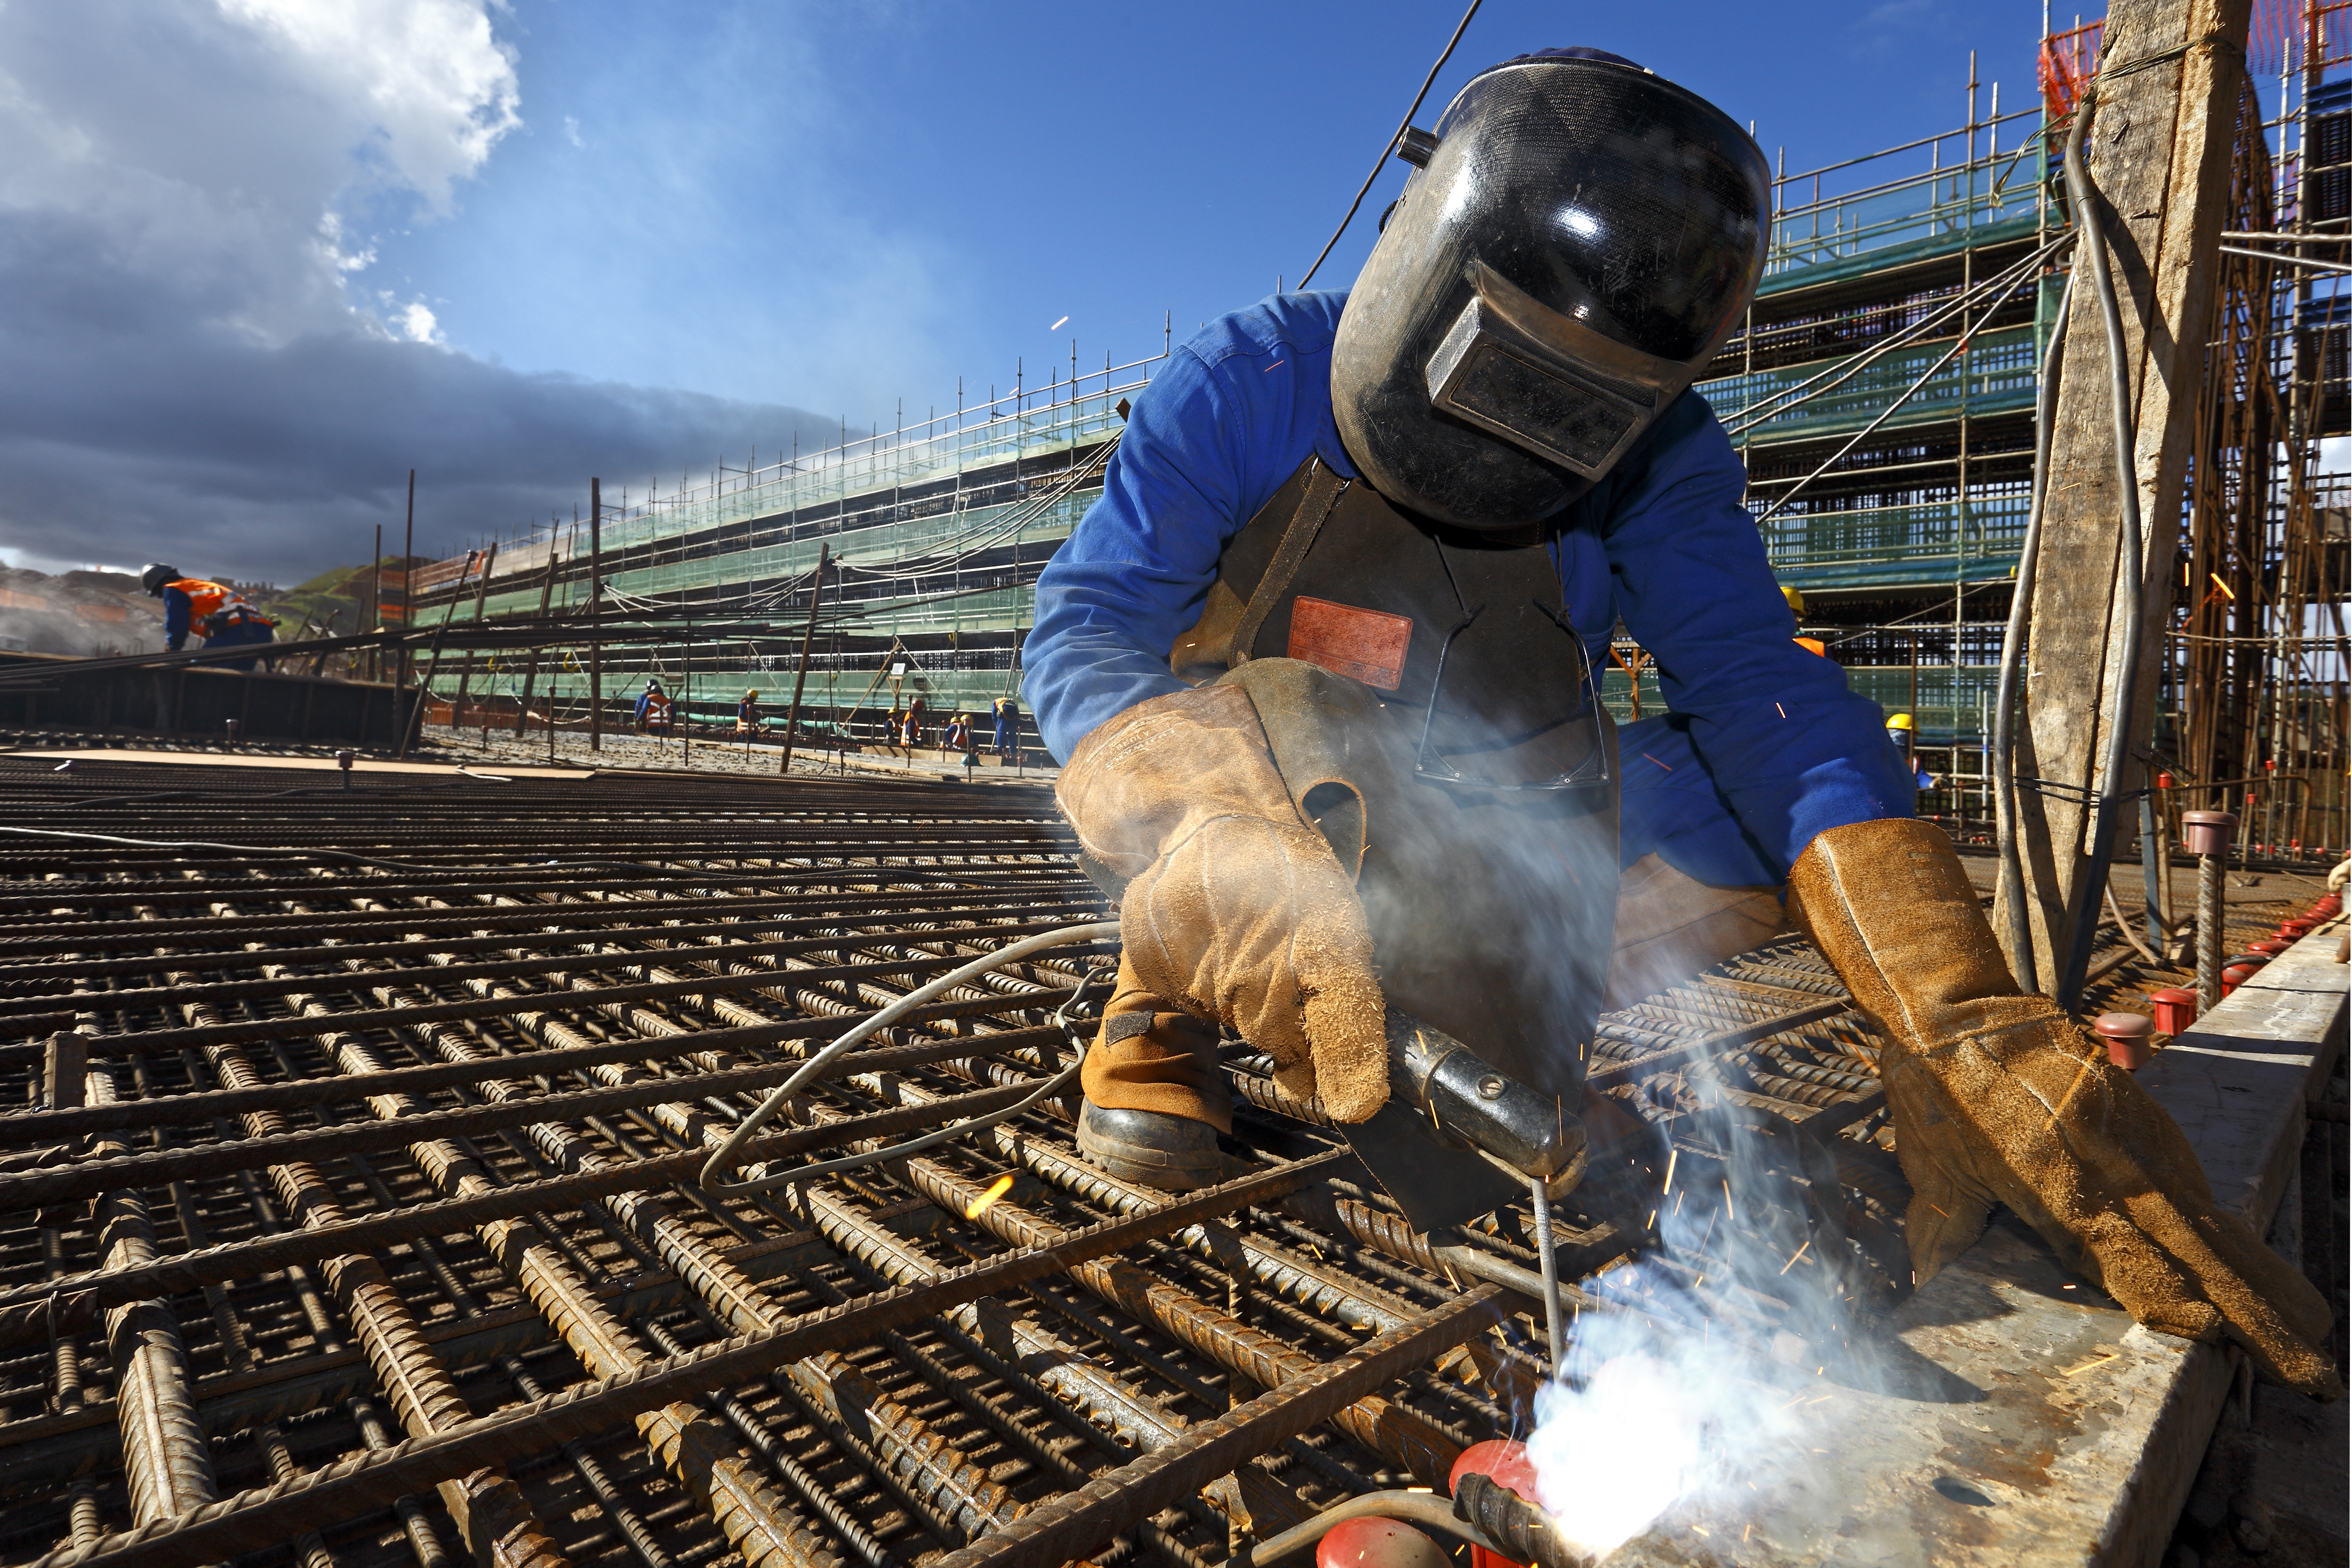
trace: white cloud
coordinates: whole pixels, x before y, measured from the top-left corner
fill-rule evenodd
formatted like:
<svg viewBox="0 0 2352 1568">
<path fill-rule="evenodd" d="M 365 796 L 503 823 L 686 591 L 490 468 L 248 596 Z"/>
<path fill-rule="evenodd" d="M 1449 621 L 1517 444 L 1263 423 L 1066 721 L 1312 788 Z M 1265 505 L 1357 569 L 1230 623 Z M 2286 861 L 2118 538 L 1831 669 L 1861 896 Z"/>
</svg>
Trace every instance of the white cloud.
<svg viewBox="0 0 2352 1568">
<path fill-rule="evenodd" d="M 362 121 L 366 137 L 355 151 L 400 187 L 421 194 L 435 208 L 446 210 L 453 183 L 477 173 L 502 137 L 520 124 L 514 51 L 492 36 L 488 15 L 478 0 L 218 0 L 223 14 L 248 25 L 283 47 L 315 88 L 350 101 Z"/>
<path fill-rule="evenodd" d="M 578 120 L 574 116 L 567 115 L 562 118 L 562 124 L 565 135 L 573 147 L 583 150 L 588 146 L 582 134 Z"/>
<path fill-rule="evenodd" d="M 401 332 L 411 342 L 429 344 L 439 343 L 443 341 L 436 316 L 432 310 L 421 300 L 409 302 L 398 314 L 397 321 Z"/>
</svg>

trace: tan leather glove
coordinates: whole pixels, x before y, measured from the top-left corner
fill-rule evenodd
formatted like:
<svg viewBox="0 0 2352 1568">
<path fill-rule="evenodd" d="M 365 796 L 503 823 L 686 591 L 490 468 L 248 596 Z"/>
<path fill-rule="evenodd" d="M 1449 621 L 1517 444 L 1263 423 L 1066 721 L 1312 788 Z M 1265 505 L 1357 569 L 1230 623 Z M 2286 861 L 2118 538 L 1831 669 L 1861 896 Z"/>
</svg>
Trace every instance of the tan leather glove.
<svg viewBox="0 0 2352 1568">
<path fill-rule="evenodd" d="M 1915 1191 L 1905 1226 L 1918 1281 L 1932 1278 L 1980 1235 L 1997 1201 L 2023 1217 L 2074 1268 L 2151 1328 L 2200 1341 L 2228 1334 L 2281 1383 L 2325 1398 L 2341 1394 L 2341 1383 L 2323 1350 L 2331 1313 L 2309 1280 L 2268 1247 L 2242 1216 L 2218 1205 L 2194 1151 L 2175 1122 L 2128 1074 L 2108 1065 L 2103 1045 L 2046 998 L 2019 993 L 1948 836 L 1929 824 L 1889 819 L 1823 832 L 1799 859 L 1790 879 L 1791 913 L 1889 1037 L 1879 1062 L 1903 1167 Z"/>
<path fill-rule="evenodd" d="M 1238 686 L 1214 686 L 1156 697 L 1108 721 L 1080 742 L 1062 772 L 1055 794 L 1088 858 L 1126 884 L 1120 895 L 1124 956 L 1143 984 L 1178 1007 L 1226 1025 L 1274 1058 L 1276 1080 L 1295 1095 L 1317 1094 L 1336 1119 L 1352 1122 L 1372 1116 L 1389 1095 L 1381 994 L 1372 971 L 1372 944 L 1349 878 L 1322 835 L 1299 814 L 1276 767 L 1252 698 Z"/>
</svg>

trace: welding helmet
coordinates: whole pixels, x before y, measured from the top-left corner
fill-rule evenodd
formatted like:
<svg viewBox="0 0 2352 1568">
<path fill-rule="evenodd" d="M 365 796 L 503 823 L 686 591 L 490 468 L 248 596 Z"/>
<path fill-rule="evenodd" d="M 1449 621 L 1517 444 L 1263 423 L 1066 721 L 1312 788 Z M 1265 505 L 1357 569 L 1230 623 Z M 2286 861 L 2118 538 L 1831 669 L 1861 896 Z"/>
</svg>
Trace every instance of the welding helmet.
<svg viewBox="0 0 2352 1568">
<path fill-rule="evenodd" d="M 161 563 L 152 563 L 143 570 L 141 579 L 142 589 L 151 596 L 161 596 L 166 585 L 180 579 L 183 574 L 175 566 Z"/>
<path fill-rule="evenodd" d="M 1408 130 L 1398 154 L 1417 166 L 1349 297 L 1338 329 L 1329 374 L 1335 416 L 1345 451 L 1383 498 L 1438 522 L 1485 531 L 1519 529 L 1561 510 L 1608 472 L 1688 385 L 1741 320 L 1762 273 L 1769 237 L 1769 169 L 1754 140 L 1713 104 L 1626 61 L 1584 49 L 1520 57 L 1474 77 L 1430 132 Z"/>
</svg>

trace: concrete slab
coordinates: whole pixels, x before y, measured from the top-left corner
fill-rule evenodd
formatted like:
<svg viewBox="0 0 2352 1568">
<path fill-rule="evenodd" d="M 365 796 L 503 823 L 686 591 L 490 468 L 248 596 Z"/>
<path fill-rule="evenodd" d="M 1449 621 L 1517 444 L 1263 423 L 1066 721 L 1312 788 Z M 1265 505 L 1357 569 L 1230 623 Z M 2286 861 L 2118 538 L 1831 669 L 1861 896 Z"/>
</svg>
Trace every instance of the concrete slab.
<svg viewBox="0 0 2352 1568">
<path fill-rule="evenodd" d="M 2235 1350 L 2155 1334 L 2061 1267 L 2051 1249 L 2016 1219 L 2003 1215 L 1963 1258 L 1897 1310 L 1892 1327 L 1910 1362 L 1890 1393 L 1834 1386 L 1828 1376 L 1783 1375 L 1798 1426 L 1792 1472 L 1746 1500 L 1718 1496 L 1675 1510 L 1611 1559 L 1612 1567 L 1667 1564 L 2154 1565 L 2162 1554 L 2243 1358 Z M 2346 969 L 2333 958 L 2346 926 L 2340 918 L 2309 935 L 2141 1069 L 2141 1082 L 2176 1117 L 2197 1148 L 2216 1194 L 2264 1232 L 2294 1182 L 2308 1100 L 2319 1095 L 2346 1037 Z"/>
</svg>

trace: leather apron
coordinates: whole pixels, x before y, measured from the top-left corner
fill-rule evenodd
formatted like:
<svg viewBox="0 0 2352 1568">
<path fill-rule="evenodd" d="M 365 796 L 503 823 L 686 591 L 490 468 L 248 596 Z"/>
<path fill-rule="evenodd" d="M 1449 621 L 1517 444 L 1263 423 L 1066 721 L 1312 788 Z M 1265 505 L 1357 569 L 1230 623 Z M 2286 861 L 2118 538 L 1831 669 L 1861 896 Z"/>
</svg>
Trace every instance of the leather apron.
<svg viewBox="0 0 2352 1568">
<path fill-rule="evenodd" d="M 1618 879 L 1615 732 L 1565 608 L 1558 570 L 1544 530 L 1512 538 L 1453 530 L 1407 516 L 1362 481 L 1346 481 L 1311 458 L 1227 544 L 1201 619 L 1171 649 L 1171 668 L 1185 679 L 1238 682 L 1251 690 L 1286 784 L 1357 878 L 1388 1000 L 1463 1041 L 1501 1071 L 1579 1110 L 1585 1057 L 1607 977 Z"/>
</svg>

